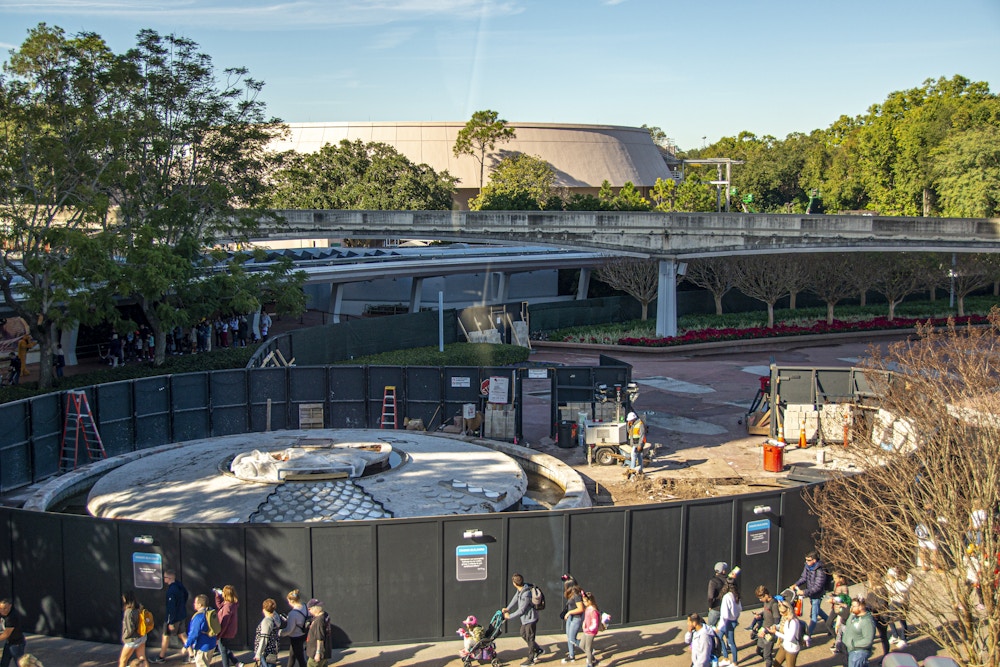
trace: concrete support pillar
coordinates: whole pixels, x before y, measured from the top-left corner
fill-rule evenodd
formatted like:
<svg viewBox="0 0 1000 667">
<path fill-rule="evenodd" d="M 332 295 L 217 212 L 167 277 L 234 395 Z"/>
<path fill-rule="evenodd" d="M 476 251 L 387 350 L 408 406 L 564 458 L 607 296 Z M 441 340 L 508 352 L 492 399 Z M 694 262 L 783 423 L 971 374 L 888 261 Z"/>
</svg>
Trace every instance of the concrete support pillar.
<svg viewBox="0 0 1000 667">
<path fill-rule="evenodd" d="M 330 283 L 330 297 L 329 301 L 331 314 L 332 314 L 332 323 L 340 323 L 340 315 L 342 310 L 343 296 L 343 283 Z"/>
<path fill-rule="evenodd" d="M 63 348 L 65 359 L 66 366 L 74 366 L 78 364 L 76 352 L 76 348 L 79 330 L 79 325 L 75 324 L 72 328 L 61 330 L 61 333 L 59 342 Z"/>
<path fill-rule="evenodd" d="M 592 273 L 592 269 L 588 267 L 584 267 L 580 269 L 580 273 L 576 300 L 586 300 L 589 290 L 590 281 Z"/>
<path fill-rule="evenodd" d="M 676 288 L 677 262 L 674 258 L 659 261 L 656 330 L 656 335 L 660 337 L 677 336 L 677 293 Z"/>
<path fill-rule="evenodd" d="M 501 304 L 506 302 L 508 299 L 510 274 L 505 272 L 498 273 L 499 279 L 495 304 L 496 303 Z"/>
<path fill-rule="evenodd" d="M 421 304 L 421 298 L 423 282 L 424 278 L 412 278 L 411 281 L 409 313 L 416 313 L 420 312 Z"/>
</svg>

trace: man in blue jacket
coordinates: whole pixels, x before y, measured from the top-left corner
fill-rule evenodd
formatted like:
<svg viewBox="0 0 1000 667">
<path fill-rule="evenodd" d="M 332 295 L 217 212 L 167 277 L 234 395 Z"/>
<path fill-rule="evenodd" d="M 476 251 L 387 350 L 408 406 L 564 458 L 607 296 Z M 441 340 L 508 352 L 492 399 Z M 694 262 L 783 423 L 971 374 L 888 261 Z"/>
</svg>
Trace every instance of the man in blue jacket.
<svg viewBox="0 0 1000 667">
<path fill-rule="evenodd" d="M 814 551 L 810 551 L 805 556 L 805 565 L 800 577 L 792 587 L 799 594 L 809 598 L 811 603 L 810 622 L 806 630 L 803 640 L 806 646 L 810 646 L 810 638 L 814 631 L 819 618 L 828 621 L 828 615 L 820 608 L 825 594 L 828 575 L 824 565 L 818 558 L 818 554 Z"/>
<path fill-rule="evenodd" d="M 195 612 L 189 624 L 187 641 L 185 643 L 185 648 L 193 652 L 195 664 L 199 667 L 210 667 L 212 656 L 217 646 L 217 637 L 210 635 L 206 612 L 208 608 L 208 599 L 207 595 L 202 594 L 195 597 L 193 604 Z"/>
<path fill-rule="evenodd" d="M 166 595 L 166 614 L 162 630 L 161 650 L 159 656 L 150 657 L 149 661 L 155 663 L 161 663 L 165 661 L 169 647 L 170 635 L 176 635 L 182 643 L 186 643 L 187 638 L 185 621 L 188 592 L 181 582 L 177 580 L 175 570 L 168 569 L 163 572 L 163 582 L 167 584 Z"/>
<path fill-rule="evenodd" d="M 535 642 L 538 612 L 535 608 L 531 598 L 531 592 L 533 585 L 525 582 L 522 575 L 515 573 L 512 578 L 512 582 L 517 591 L 503 611 L 505 619 L 521 618 L 521 635 L 528 647 L 528 658 L 520 664 L 524 667 L 535 664 L 536 657 L 544 652 Z"/>
</svg>

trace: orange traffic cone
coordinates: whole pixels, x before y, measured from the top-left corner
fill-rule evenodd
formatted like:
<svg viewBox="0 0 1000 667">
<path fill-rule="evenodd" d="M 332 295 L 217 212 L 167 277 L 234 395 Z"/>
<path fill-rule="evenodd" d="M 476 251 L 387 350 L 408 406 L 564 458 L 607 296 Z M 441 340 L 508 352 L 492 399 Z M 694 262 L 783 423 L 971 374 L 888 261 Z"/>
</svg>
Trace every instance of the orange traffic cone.
<svg viewBox="0 0 1000 667">
<path fill-rule="evenodd" d="M 784 445 L 786 443 L 783 432 L 783 427 L 782 422 L 778 419 L 777 429 L 778 427 L 777 434 L 777 439 L 780 444 Z"/>
<path fill-rule="evenodd" d="M 800 427 L 799 442 L 798 444 L 799 448 L 803 449 L 808 447 L 804 426 Z"/>
</svg>

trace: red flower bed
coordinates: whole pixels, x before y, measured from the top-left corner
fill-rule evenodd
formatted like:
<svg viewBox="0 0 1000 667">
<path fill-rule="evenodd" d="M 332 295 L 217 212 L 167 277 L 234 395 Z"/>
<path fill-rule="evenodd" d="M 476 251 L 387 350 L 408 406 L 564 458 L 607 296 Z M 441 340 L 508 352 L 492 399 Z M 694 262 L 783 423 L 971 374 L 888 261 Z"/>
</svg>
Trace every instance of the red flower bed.
<svg viewBox="0 0 1000 667">
<path fill-rule="evenodd" d="M 988 322 L 988 317 L 981 315 L 950 318 L 897 318 L 891 321 L 885 316 L 862 321 L 850 322 L 836 320 L 831 324 L 827 324 L 825 320 L 819 320 L 811 326 L 777 324 L 772 328 L 761 327 L 716 329 L 710 328 L 688 331 L 679 336 L 656 338 L 622 338 L 617 341 L 618 345 L 633 346 L 657 347 L 721 341 L 740 340 L 800 335 L 855 332 L 896 329 L 913 328 L 919 323 L 930 323 L 935 326 L 945 326 L 951 318 L 957 325 L 976 324 L 984 324 Z"/>
</svg>

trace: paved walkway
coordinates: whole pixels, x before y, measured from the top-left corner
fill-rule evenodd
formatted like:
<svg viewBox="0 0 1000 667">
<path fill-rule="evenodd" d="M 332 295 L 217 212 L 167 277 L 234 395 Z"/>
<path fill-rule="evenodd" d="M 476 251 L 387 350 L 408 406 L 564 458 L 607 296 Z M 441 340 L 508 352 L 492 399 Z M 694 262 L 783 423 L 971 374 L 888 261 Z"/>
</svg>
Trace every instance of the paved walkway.
<svg viewBox="0 0 1000 667">
<path fill-rule="evenodd" d="M 595 649 L 602 667 L 636 666 L 661 667 L 690 667 L 690 656 L 682 642 L 687 622 L 671 622 L 641 626 L 611 629 L 595 638 Z M 457 654 L 462 643 L 457 639 L 450 642 L 421 642 L 408 644 L 356 647 L 335 651 L 331 666 L 361 665 L 368 667 L 387 667 L 398 665 L 420 667 L 459 666 L 461 661 Z M 46 667 L 110 667 L 117 664 L 120 646 L 29 635 L 29 651 L 41 659 Z M 830 652 L 831 640 L 826 634 L 818 636 L 818 643 L 800 654 L 798 665 L 821 667 L 844 666 L 845 659 Z M 516 633 L 517 629 L 508 626 L 508 631 L 516 634 L 503 636 L 497 641 L 498 655 L 503 665 L 518 666 L 525 656 L 525 645 Z M 539 644 L 547 649 L 537 662 L 540 666 L 559 665 L 566 656 L 564 636 L 548 635 L 539 638 Z M 747 632 L 742 628 L 737 631 L 740 655 L 740 667 L 755 667 L 764 663 L 750 646 Z M 937 654 L 930 640 L 916 639 L 906 648 L 906 652 L 920 659 Z M 185 667 L 177 651 L 165 665 Z M 881 663 L 881 649 L 877 647 L 872 664 Z M 584 667 L 586 661 L 578 658 L 572 665 Z M 282 665 L 287 653 L 281 651 Z M 749 622 L 749 611 L 742 614 Z M 245 653 L 237 653 L 238 658 L 244 658 Z M 221 664 L 217 657 L 213 664 Z"/>
</svg>

